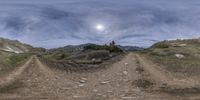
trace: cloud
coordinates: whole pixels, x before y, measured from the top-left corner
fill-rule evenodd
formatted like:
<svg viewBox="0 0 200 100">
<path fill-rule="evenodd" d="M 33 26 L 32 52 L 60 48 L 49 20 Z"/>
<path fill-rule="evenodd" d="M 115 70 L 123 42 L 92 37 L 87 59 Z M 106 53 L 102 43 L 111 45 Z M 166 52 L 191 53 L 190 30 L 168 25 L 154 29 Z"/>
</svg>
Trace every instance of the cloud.
<svg viewBox="0 0 200 100">
<path fill-rule="evenodd" d="M 47 8 L 43 8 L 41 12 L 41 16 L 45 18 L 48 18 L 50 20 L 60 20 L 68 18 L 68 16 L 71 14 L 67 12 L 62 10 L 56 9 L 52 7 L 45 7 Z"/>
<path fill-rule="evenodd" d="M 23 23 L 25 22 L 21 19 L 17 17 L 12 17 L 14 18 L 9 18 L 5 19 L 5 28 L 10 28 L 18 31 L 22 30 L 26 27 L 26 23 Z"/>
<path fill-rule="evenodd" d="M 103 44 L 108 42 L 114 40 L 118 43 L 124 45 L 131 45 L 142 46 L 147 47 L 158 41 L 167 39 L 186 38 L 191 38 L 199 36 L 200 26 L 200 16 L 200 12 L 199 1 L 191 0 L 192 1 L 184 0 L 153 0 L 149 1 L 139 0 L 122 0 L 109 1 L 103 0 L 78 0 L 74 1 L 70 0 L 61 0 L 57 1 L 51 0 L 38 2 L 36 1 L 32 2 L 23 0 L 19 0 L 19 2 L 12 2 L 10 0 L 6 1 L 0 1 L 0 36 L 6 38 L 17 39 L 35 46 L 40 46 L 48 48 L 58 47 L 63 46 L 70 44 L 80 44 L 90 42 Z M 100 32 L 93 27 L 98 24 L 102 24 L 105 26 L 105 30 Z"/>
</svg>

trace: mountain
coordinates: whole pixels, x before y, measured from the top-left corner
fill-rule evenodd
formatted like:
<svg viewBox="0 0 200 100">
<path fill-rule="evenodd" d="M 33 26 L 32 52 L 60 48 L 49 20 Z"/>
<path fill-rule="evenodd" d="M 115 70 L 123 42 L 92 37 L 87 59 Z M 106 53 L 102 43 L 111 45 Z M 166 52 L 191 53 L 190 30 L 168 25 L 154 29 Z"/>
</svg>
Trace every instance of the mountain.
<svg viewBox="0 0 200 100">
<path fill-rule="evenodd" d="M 31 51 L 29 50 L 33 48 L 32 46 L 25 44 L 22 43 L 17 40 L 12 40 L 1 38 L 0 39 L 0 50 L 9 52 L 18 53 L 23 53 Z"/>
<path fill-rule="evenodd" d="M 21 42 L 17 40 L 13 40 L 2 38 L 0 38 L 0 51 L 3 51 L 15 53 L 26 53 L 31 52 L 42 51 L 45 49 L 41 48 L 35 48 L 30 45 L 22 43 Z"/>
<path fill-rule="evenodd" d="M 73 45 L 69 45 L 62 47 L 48 50 L 51 52 L 55 51 L 68 52 L 78 52 L 84 50 L 84 47 L 91 45 L 95 45 L 97 44 L 87 43 L 87 44 Z M 139 51 L 144 49 L 144 48 L 133 46 L 122 46 L 118 45 L 116 46 L 124 51 Z"/>
<path fill-rule="evenodd" d="M 73 45 L 69 45 L 62 47 L 48 50 L 52 52 L 55 51 L 69 52 L 76 52 L 84 50 L 84 47 L 90 45 L 94 45 L 91 43 L 87 43 L 87 44 Z"/>
</svg>

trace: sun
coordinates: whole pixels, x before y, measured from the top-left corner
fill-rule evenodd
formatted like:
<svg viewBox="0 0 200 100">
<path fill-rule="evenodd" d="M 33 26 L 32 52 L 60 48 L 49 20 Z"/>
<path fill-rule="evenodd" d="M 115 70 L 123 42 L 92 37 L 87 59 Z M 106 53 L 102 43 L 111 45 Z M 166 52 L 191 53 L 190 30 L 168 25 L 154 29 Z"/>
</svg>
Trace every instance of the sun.
<svg viewBox="0 0 200 100">
<path fill-rule="evenodd" d="M 105 29 L 104 25 L 100 24 L 98 24 L 95 26 L 96 30 L 101 31 L 103 31 Z"/>
</svg>

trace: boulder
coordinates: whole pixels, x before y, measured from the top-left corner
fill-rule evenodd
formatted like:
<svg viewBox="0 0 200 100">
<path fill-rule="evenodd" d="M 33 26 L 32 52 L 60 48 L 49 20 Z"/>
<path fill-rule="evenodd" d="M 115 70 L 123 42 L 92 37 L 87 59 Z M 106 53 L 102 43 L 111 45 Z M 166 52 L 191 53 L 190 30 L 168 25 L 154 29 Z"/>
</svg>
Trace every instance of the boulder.
<svg viewBox="0 0 200 100">
<path fill-rule="evenodd" d="M 180 59 L 184 58 L 186 57 L 182 54 L 175 54 L 175 58 L 176 57 Z"/>
</svg>

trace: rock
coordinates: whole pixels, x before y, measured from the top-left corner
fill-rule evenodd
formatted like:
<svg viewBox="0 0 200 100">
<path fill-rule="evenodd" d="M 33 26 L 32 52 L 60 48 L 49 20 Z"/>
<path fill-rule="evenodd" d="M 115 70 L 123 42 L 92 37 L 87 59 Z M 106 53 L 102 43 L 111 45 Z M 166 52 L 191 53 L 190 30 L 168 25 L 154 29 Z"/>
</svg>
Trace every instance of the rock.
<svg viewBox="0 0 200 100">
<path fill-rule="evenodd" d="M 86 86 L 84 84 L 80 84 L 79 87 L 81 87 Z"/>
<path fill-rule="evenodd" d="M 82 79 L 78 82 L 82 83 L 86 83 L 87 79 L 88 78 L 80 78 Z"/>
<path fill-rule="evenodd" d="M 131 89 L 131 91 L 136 92 L 140 92 L 142 91 L 138 88 L 134 89 Z"/>
<path fill-rule="evenodd" d="M 130 80 L 128 79 L 123 79 L 124 82 L 128 82 Z"/>
<path fill-rule="evenodd" d="M 102 94 L 100 93 L 98 93 L 97 96 L 102 96 Z"/>
<path fill-rule="evenodd" d="M 110 82 L 108 81 L 102 81 L 101 84 L 108 84 Z"/>
<path fill-rule="evenodd" d="M 178 47 L 186 47 L 187 45 L 188 44 L 183 44 L 175 43 L 171 43 L 171 46 Z"/>
<path fill-rule="evenodd" d="M 94 57 L 92 60 L 93 62 L 97 60 L 95 59 Z"/>
<path fill-rule="evenodd" d="M 73 98 L 77 98 L 79 96 L 74 95 Z"/>
<path fill-rule="evenodd" d="M 83 80 L 87 81 L 89 79 L 85 78 L 80 78 Z"/>
<path fill-rule="evenodd" d="M 180 59 L 185 58 L 185 56 L 181 54 L 175 54 L 175 58 L 176 57 Z"/>
<path fill-rule="evenodd" d="M 186 47 L 188 45 L 186 44 L 179 44 L 180 47 Z"/>
<path fill-rule="evenodd" d="M 64 90 L 70 90 L 72 88 L 67 87 L 65 88 L 62 89 Z"/>
<path fill-rule="evenodd" d="M 74 95 L 73 98 L 79 98 L 79 96 Z"/>
<path fill-rule="evenodd" d="M 124 63 L 126 67 L 127 65 L 128 67 L 128 63 Z"/>
<path fill-rule="evenodd" d="M 58 79 L 60 77 L 56 76 L 55 79 Z"/>
<path fill-rule="evenodd" d="M 85 83 L 87 81 L 83 80 L 78 81 L 81 83 Z"/>
<path fill-rule="evenodd" d="M 108 93 L 112 93 L 114 91 L 107 91 Z"/>
<path fill-rule="evenodd" d="M 93 92 L 97 92 L 99 90 L 95 89 L 94 88 Z"/>
<path fill-rule="evenodd" d="M 121 99 L 123 99 L 126 100 L 124 99 L 132 100 L 138 97 L 121 97 Z"/>
<path fill-rule="evenodd" d="M 106 98 L 108 96 L 106 95 L 102 95 L 103 98 Z"/>
<path fill-rule="evenodd" d="M 125 75 L 128 75 L 128 72 L 127 71 L 123 71 L 124 76 Z"/>
<path fill-rule="evenodd" d="M 75 86 L 72 88 L 77 89 L 78 89 L 78 86 Z"/>
</svg>

